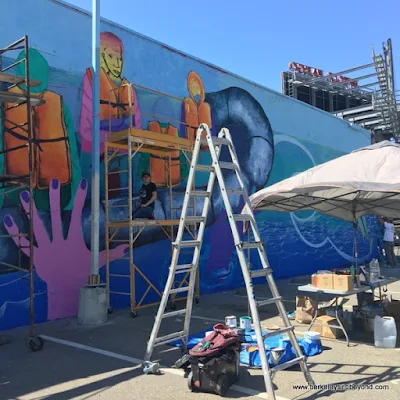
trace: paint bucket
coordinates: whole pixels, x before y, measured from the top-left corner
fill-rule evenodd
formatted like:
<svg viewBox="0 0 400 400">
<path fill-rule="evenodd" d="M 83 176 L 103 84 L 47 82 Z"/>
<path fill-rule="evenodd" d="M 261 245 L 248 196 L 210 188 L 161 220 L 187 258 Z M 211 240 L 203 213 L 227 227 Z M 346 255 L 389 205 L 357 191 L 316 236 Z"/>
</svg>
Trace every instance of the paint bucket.
<svg viewBox="0 0 400 400">
<path fill-rule="evenodd" d="M 237 326 L 237 321 L 236 316 L 226 316 L 225 319 L 225 324 L 227 328 L 236 328 Z"/>
<path fill-rule="evenodd" d="M 249 316 L 242 316 L 244 317 L 240 317 L 240 328 L 244 329 L 246 331 L 250 331 L 251 329 L 251 317 Z"/>
<path fill-rule="evenodd" d="M 309 343 L 319 341 L 321 340 L 321 334 L 318 332 L 312 331 L 308 331 L 304 333 L 304 337 L 305 341 Z"/>
<path fill-rule="evenodd" d="M 304 332 L 304 339 L 309 342 L 312 341 L 312 342 L 316 342 L 317 340 L 321 340 L 321 333 L 313 331 L 307 331 L 309 332 Z"/>
<path fill-rule="evenodd" d="M 274 365 L 278 365 L 279 362 L 285 351 L 285 348 L 279 347 L 270 348 L 272 361 Z"/>
</svg>

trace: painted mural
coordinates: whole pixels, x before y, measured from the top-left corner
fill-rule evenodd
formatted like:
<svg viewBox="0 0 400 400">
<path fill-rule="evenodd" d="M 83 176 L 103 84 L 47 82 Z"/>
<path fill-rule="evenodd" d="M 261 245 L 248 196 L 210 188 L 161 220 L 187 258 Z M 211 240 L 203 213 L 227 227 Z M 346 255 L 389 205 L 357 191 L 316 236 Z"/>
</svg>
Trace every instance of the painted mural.
<svg viewBox="0 0 400 400">
<path fill-rule="evenodd" d="M 208 123 L 214 135 L 223 127 L 228 128 L 232 134 L 249 193 L 369 143 L 368 139 L 342 121 L 202 63 L 115 27 L 101 31 L 101 82 L 100 129 L 102 177 L 104 177 L 104 142 L 109 132 L 111 115 L 111 132 L 127 129 L 131 121 L 134 127 L 193 140 L 198 123 Z M 92 115 L 92 75 L 90 66 L 90 55 L 86 55 L 87 65 L 74 66 L 69 53 L 64 55 L 65 62 L 72 63 L 64 68 L 51 65 L 51 59 L 33 47 L 30 51 L 32 76 L 43 84 L 35 89 L 47 102 L 35 109 L 36 133 L 38 138 L 34 198 L 35 248 L 34 252 L 36 316 L 38 322 L 77 315 L 79 288 L 86 284 L 90 269 L 90 222 Z M 353 261 L 352 228 L 345 222 L 310 212 L 292 214 L 258 213 L 257 218 L 275 276 L 282 278 L 345 265 Z M 209 293 L 242 286 L 243 282 L 218 186 L 213 193 L 200 263 L 201 293 Z M 161 290 L 168 274 L 170 244 L 161 229 L 151 226 L 140 235 L 135 251 L 135 262 Z M 0 273 L 0 330 L 28 323 L 28 282 L 19 274 L 14 272 Z M 162 160 L 142 154 L 135 161 L 133 169 L 133 185 L 136 192 L 141 188 L 141 171 L 150 170 L 159 191 L 155 209 L 155 219 L 175 219 L 177 215 L 169 215 L 170 203 Z M 16 216 L 19 205 L 26 209 L 30 193 L 23 191 L 10 196 L 1 193 L 0 234 L 13 234 L 18 230 Z M 178 215 L 182 204 L 188 171 L 179 152 L 173 155 L 173 208 Z M 375 252 L 374 223 L 367 219 L 361 221 L 359 231 L 360 255 L 363 261 L 370 259 Z M 27 153 L 19 150 L 0 158 L 0 169 L 9 173 L 22 173 L 27 171 Z M 0 260 L 11 264 L 16 262 L 17 248 L 12 239 L 0 237 Z M 130 267 L 122 258 L 127 247 L 122 245 L 112 249 L 112 272 L 127 273 Z M 123 89 L 129 82 L 170 94 L 171 98 L 147 92 L 138 86 L 133 92 L 133 109 L 129 110 L 128 92 Z M 15 146 L 21 140 L 11 133 L 6 123 L 0 126 L 1 147 Z M 319 130 L 328 132 L 330 123 L 344 138 L 349 134 L 348 145 L 317 136 Z M 100 217 L 100 268 L 105 265 L 104 208 L 101 208 Z M 126 187 L 126 177 L 114 173 L 107 183 L 114 188 Z M 114 307 L 128 306 L 129 297 L 115 295 L 111 299 Z M 127 195 L 117 189 L 110 200 L 111 205 L 122 204 Z M 227 188 L 235 188 L 237 181 L 232 173 L 225 175 Z M 233 210 L 239 212 L 243 205 L 237 196 L 232 196 Z M 117 207 L 111 209 L 110 219 L 120 219 L 124 217 Z M 122 293 L 128 291 L 129 282 L 114 283 Z M 200 173 L 195 182 L 201 187 L 207 182 Z M 25 114 L 9 116 L 23 124 Z M 124 169 L 123 161 L 112 165 L 113 170 Z M 58 10 L 68 18 L 73 18 L 73 11 Z M 101 200 L 104 205 L 104 178 L 101 179 Z M 144 292 L 144 283 L 139 280 L 137 290 Z M 128 232 L 121 230 L 120 237 L 126 239 Z M 28 261 L 29 253 L 26 249 L 23 262 Z M 23 91 L 25 87 L 16 87 L 13 91 Z M 221 160 L 225 160 L 228 154 L 222 153 Z M 89 18 L 80 23 L 90 24 Z M 16 73 L 23 74 L 23 67 Z"/>
</svg>

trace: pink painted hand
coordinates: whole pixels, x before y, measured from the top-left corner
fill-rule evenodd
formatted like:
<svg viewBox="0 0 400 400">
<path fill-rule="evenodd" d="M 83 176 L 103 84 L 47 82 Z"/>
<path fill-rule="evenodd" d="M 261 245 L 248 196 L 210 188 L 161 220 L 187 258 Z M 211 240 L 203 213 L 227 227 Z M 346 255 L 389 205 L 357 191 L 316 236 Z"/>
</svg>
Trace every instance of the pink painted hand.
<svg viewBox="0 0 400 400">
<path fill-rule="evenodd" d="M 33 262 L 37 273 L 41 279 L 47 283 L 48 297 L 48 319 L 64 318 L 77 315 L 79 293 L 79 289 L 87 283 L 90 271 L 91 254 L 85 243 L 82 230 L 82 213 L 87 191 L 87 179 L 82 179 L 76 193 L 67 237 L 63 238 L 60 202 L 60 186 L 58 180 L 53 179 L 49 190 L 52 239 L 51 240 L 35 206 L 33 208 L 33 226 L 36 243 L 33 252 Z M 19 232 L 18 226 L 10 215 L 6 215 L 3 221 L 6 229 L 12 236 Z M 110 251 L 110 259 L 122 258 L 127 248 L 125 244 Z M 25 212 L 29 214 L 29 191 L 23 191 L 20 196 Z M 29 241 L 23 237 L 21 243 L 25 254 L 29 257 Z M 105 250 L 99 254 L 99 266 L 102 267 L 105 263 Z M 18 237 L 13 240 L 17 243 Z"/>
</svg>

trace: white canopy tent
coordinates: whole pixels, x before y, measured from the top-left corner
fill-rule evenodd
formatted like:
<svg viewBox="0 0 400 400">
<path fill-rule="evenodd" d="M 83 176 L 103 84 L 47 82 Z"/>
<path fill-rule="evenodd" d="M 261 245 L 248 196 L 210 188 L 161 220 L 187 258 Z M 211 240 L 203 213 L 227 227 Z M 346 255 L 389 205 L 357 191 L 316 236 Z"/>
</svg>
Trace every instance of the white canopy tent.
<svg viewBox="0 0 400 400">
<path fill-rule="evenodd" d="M 355 223 L 361 216 L 370 214 L 394 218 L 400 218 L 400 145 L 385 141 L 377 144 L 356 150 L 351 153 L 312 168 L 257 192 L 250 197 L 251 205 L 254 210 L 270 210 L 284 212 L 293 212 L 303 210 L 312 210 Z"/>
<path fill-rule="evenodd" d="M 257 192 L 250 197 L 251 206 L 253 210 L 269 210 L 283 212 L 294 212 L 304 210 L 311 210 L 352 222 L 355 228 L 355 239 L 356 239 L 357 220 L 364 215 L 376 215 L 391 218 L 400 218 L 400 146 L 385 140 L 377 144 L 356 150 L 351 153 L 312 168 Z M 356 265 L 358 256 L 357 244 L 355 240 L 355 249 Z M 241 213 L 246 214 L 246 208 Z"/>
</svg>

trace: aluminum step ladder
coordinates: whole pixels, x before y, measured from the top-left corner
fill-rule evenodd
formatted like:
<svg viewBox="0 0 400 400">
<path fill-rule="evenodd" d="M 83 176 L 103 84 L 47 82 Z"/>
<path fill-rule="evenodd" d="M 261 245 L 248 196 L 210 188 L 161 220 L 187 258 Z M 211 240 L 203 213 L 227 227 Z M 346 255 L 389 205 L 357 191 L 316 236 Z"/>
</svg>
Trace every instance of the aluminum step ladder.
<svg viewBox="0 0 400 400">
<path fill-rule="evenodd" d="M 265 350 L 260 352 L 260 356 L 266 389 L 270 399 L 275 399 L 272 380 L 275 372 L 299 364 L 306 379 L 310 386 L 314 384 L 306 362 L 306 358 L 302 353 L 287 315 L 283 302 L 273 278 L 266 254 L 251 207 L 230 133 L 225 127 L 220 131 L 218 137 L 212 137 L 207 124 L 201 124 L 197 131 L 196 139 L 180 221 L 171 261 L 169 274 L 155 321 L 148 343 L 142 369 L 146 373 L 158 371 L 159 365 L 150 361 L 154 347 L 164 345 L 170 342 L 181 339 L 183 343 L 183 350 L 186 351 L 192 309 L 195 279 L 198 267 L 208 211 L 210 206 L 211 196 L 216 178 L 218 180 L 242 271 L 245 283 L 253 323 L 259 349 L 264 349 L 264 339 L 273 336 L 284 333 L 288 335 L 296 354 L 294 359 L 285 363 L 269 368 Z M 263 335 L 259 317 L 258 307 L 275 303 L 285 327 Z M 162 320 L 185 315 L 183 330 L 162 336 L 158 336 Z M 272 293 L 272 298 L 256 302 L 253 288 L 253 278 L 265 277 Z M 179 292 L 187 292 L 187 301 L 185 309 L 169 312 L 165 312 L 169 296 Z M 197 171 L 206 171 L 210 174 L 206 191 L 192 190 L 192 182 Z M 192 196 L 204 198 L 204 203 L 201 216 L 187 216 L 189 200 Z M 261 260 L 262 269 L 250 271 L 244 251 L 248 249 L 256 249 Z M 240 189 L 229 190 L 225 187 L 222 169 L 235 170 Z M 245 204 L 245 214 L 234 215 L 228 196 L 232 194 L 239 194 L 243 197 Z M 199 224 L 197 239 L 189 240 L 183 240 L 184 227 L 195 222 Z M 175 290 L 172 286 L 176 275 L 190 271 L 189 285 Z M 211 156 L 212 165 L 201 165 L 197 163 L 201 145 L 207 145 Z M 184 248 L 194 248 L 193 258 L 191 264 L 182 264 L 178 263 L 180 251 Z M 244 223 L 252 232 L 251 241 L 242 241 L 236 222 Z M 222 146 L 227 146 L 232 162 L 225 162 L 219 161 Z"/>
</svg>

